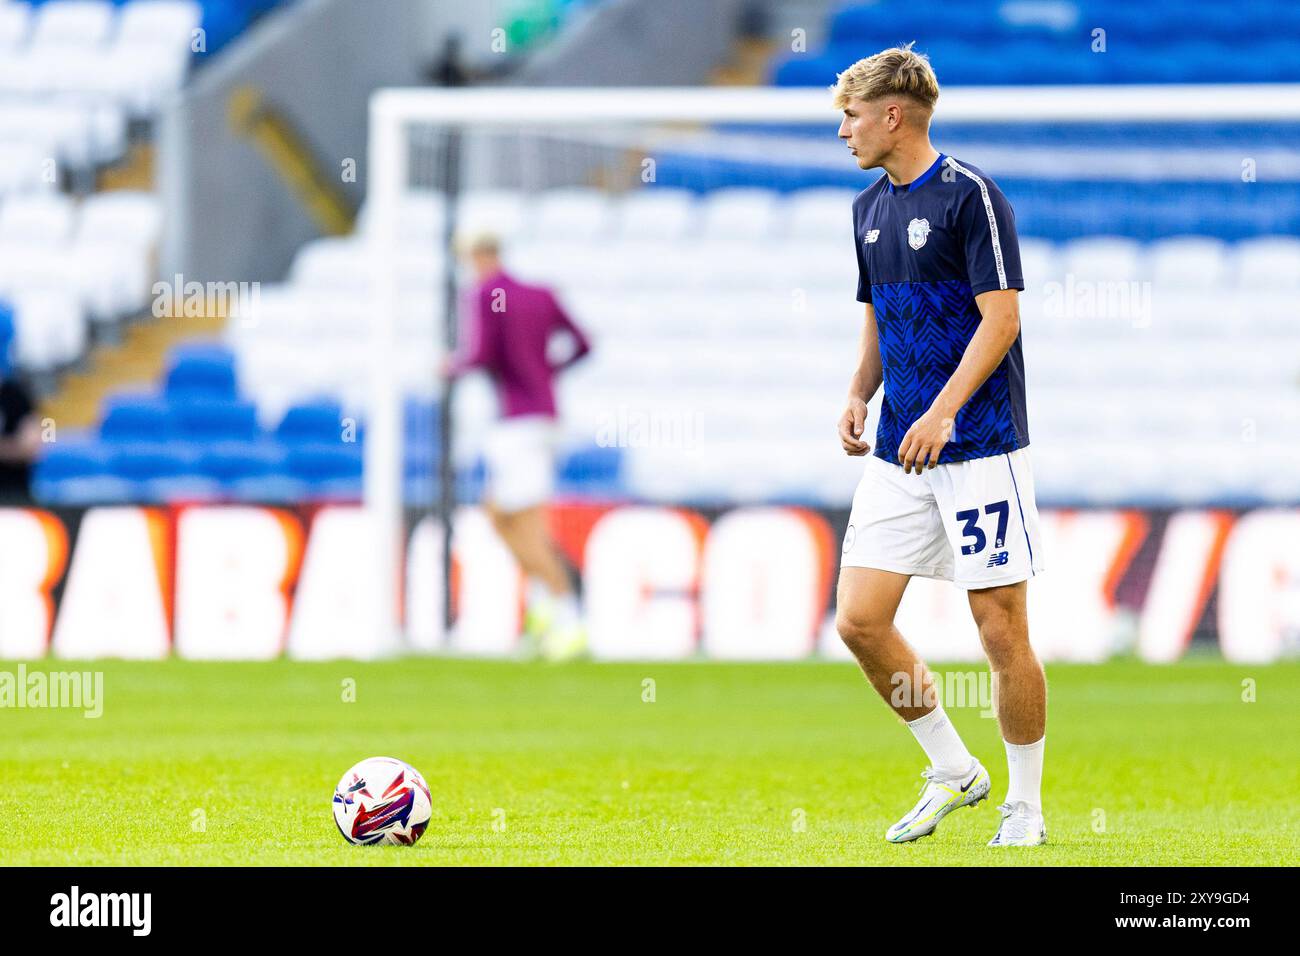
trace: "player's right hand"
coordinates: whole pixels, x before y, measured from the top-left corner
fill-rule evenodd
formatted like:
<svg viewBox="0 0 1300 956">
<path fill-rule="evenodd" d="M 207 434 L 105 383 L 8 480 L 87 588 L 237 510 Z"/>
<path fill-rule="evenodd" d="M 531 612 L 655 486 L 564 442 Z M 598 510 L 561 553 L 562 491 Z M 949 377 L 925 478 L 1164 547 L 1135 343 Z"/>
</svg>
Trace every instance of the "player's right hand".
<svg viewBox="0 0 1300 956">
<path fill-rule="evenodd" d="M 863 456 L 870 450 L 871 445 L 860 437 L 863 433 L 867 416 L 867 405 L 861 398 L 851 398 L 847 407 L 839 421 L 838 429 L 841 442 L 846 453 L 851 456 Z"/>
</svg>

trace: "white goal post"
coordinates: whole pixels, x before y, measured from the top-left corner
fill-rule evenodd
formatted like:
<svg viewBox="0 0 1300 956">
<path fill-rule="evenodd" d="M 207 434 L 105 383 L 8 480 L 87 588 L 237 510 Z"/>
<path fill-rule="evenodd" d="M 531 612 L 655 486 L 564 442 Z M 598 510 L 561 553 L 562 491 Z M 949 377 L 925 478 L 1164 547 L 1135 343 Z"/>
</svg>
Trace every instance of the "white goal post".
<svg viewBox="0 0 1300 956">
<path fill-rule="evenodd" d="M 410 173 L 410 130 L 417 125 L 458 128 L 508 128 L 522 123 L 531 129 L 607 123 L 824 123 L 831 135 L 840 120 L 826 88 L 676 88 L 522 89 L 499 87 L 463 89 L 385 89 L 374 92 L 369 105 L 368 192 L 376 311 L 371 326 L 371 381 L 364 466 L 364 507 L 375 528 L 374 562 L 380 617 L 375 622 L 376 638 L 390 646 L 401 640 L 397 602 L 403 545 L 402 397 L 397 376 L 392 374 L 397 354 L 398 278 L 393 266 L 399 254 L 398 213 Z M 1268 85 L 1083 87 L 993 87 L 944 89 L 936 116 L 943 123 L 988 122 L 1188 122 L 1217 120 L 1239 122 L 1300 119 L 1300 97 L 1295 86 Z"/>
</svg>

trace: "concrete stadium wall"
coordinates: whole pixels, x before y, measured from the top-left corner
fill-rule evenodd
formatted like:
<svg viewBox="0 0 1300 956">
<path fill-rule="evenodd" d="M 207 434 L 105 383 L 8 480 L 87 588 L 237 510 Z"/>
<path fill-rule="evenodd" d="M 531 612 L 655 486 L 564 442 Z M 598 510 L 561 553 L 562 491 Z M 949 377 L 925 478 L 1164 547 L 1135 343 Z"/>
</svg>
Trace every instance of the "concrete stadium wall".
<svg viewBox="0 0 1300 956">
<path fill-rule="evenodd" d="M 197 76 L 163 112 L 157 135 L 158 186 L 167 212 L 159 274 L 169 278 L 179 273 L 188 281 L 273 281 L 283 278 L 299 245 L 321 234 L 298 198 L 252 142 L 237 135 L 229 119 L 231 95 L 242 87 L 252 87 L 301 134 L 316 160 L 356 208 L 364 197 L 368 99 L 377 87 L 421 85 L 449 36 L 459 37 L 461 59 L 471 71 L 487 72 L 495 56 L 506 69 L 515 50 L 492 50 L 493 30 L 503 6 L 496 2 L 458 4 L 432 0 L 303 0 L 261 21 Z M 528 86 L 685 85 L 705 82 L 710 70 L 726 60 L 740 27 L 743 0 L 620 0 L 585 12 L 564 33 L 503 74 L 502 84 Z M 342 162 L 356 160 L 356 182 L 342 181 Z"/>
<path fill-rule="evenodd" d="M 541 50 L 506 81 L 512 85 L 561 86 L 691 85 L 706 82 L 710 70 L 727 60 L 739 30 L 743 0 L 624 0 L 592 10 L 580 28 Z"/>
<path fill-rule="evenodd" d="M 169 277 L 177 273 L 199 281 L 267 281 L 282 278 L 297 247 L 320 232 L 289 187 L 254 146 L 233 131 L 228 116 L 231 94 L 244 85 L 258 89 L 296 128 L 354 205 L 360 202 L 364 189 L 368 98 L 377 86 L 418 84 L 426 53 L 413 30 L 421 0 L 305 0 L 265 19 L 200 74 L 164 112 L 157 136 L 158 185 L 168 216 L 159 272 Z M 356 183 L 342 182 L 342 162 L 349 157 L 357 162 Z"/>
</svg>

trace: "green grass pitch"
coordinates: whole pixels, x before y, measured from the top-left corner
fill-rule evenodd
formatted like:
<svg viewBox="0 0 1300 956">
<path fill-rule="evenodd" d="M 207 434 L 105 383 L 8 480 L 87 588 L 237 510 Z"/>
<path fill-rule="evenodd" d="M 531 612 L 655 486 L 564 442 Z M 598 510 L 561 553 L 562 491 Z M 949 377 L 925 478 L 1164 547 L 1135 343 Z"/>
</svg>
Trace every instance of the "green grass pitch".
<svg viewBox="0 0 1300 956">
<path fill-rule="evenodd" d="M 1099 666 L 1051 664 L 1044 796 L 1050 845 L 1031 849 L 988 849 L 1007 779 L 997 724 L 974 707 L 949 710 L 969 746 L 990 767 L 994 788 L 986 804 L 952 813 L 932 837 L 900 847 L 883 843 L 882 832 L 916 800 L 925 756 L 851 664 L 581 663 L 565 665 L 423 658 L 379 663 L 28 663 L 29 670 L 103 669 L 104 713 L 96 720 L 68 710 L 0 709 L 0 864 L 124 865 L 805 864 L 933 865 L 1006 864 L 1087 865 L 1294 864 L 1300 842 L 1300 747 L 1295 730 L 1300 671 L 1294 664 L 1247 666 L 1203 658 L 1166 668 L 1122 660 Z M 345 844 L 332 823 L 330 797 L 340 775 L 358 759 L 394 755 L 420 768 L 432 788 L 434 813 L 429 830 L 415 847 L 355 847 Z M 1256 701 L 1242 700 L 1246 678 L 1254 681 Z M 346 681 L 355 681 L 355 702 L 344 702 Z"/>
</svg>

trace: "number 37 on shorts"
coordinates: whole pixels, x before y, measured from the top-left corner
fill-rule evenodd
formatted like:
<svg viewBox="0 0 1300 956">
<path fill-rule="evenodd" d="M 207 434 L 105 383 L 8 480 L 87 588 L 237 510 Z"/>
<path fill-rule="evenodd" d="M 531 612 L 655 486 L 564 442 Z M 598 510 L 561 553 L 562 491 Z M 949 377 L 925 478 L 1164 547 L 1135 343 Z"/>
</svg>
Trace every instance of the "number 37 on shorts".
<svg viewBox="0 0 1300 956">
<path fill-rule="evenodd" d="M 842 550 L 841 566 L 871 568 L 950 581 L 967 590 L 1016 583 L 1043 572 L 1045 566 L 1028 451 L 1024 448 L 1005 454 L 940 465 L 916 475 L 904 474 L 901 467 L 873 456 L 866 458 L 864 473 L 856 491 Z"/>
</svg>

